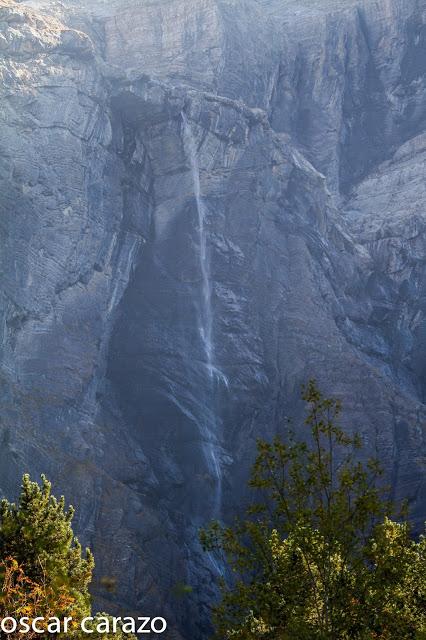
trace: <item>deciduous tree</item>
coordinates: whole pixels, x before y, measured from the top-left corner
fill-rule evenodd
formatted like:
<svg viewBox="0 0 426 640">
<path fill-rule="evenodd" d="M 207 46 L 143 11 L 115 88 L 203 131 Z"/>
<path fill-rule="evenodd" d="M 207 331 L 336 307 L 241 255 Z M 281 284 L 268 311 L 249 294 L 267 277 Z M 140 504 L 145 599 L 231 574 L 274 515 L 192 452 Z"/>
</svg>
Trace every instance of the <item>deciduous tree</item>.
<svg viewBox="0 0 426 640">
<path fill-rule="evenodd" d="M 213 614 L 218 637 L 246 640 L 313 640 L 405 640 L 422 637 L 426 629 L 426 570 L 425 539 L 411 540 L 408 522 L 394 522 L 394 508 L 386 498 L 380 467 L 375 459 L 362 462 L 360 438 L 346 434 L 339 425 L 340 402 L 322 396 L 315 382 L 311 381 L 303 391 L 303 397 L 309 408 L 306 423 L 306 437 L 299 439 L 292 433 L 284 441 L 277 437 L 273 443 L 258 441 L 258 456 L 253 468 L 250 483 L 255 497 L 245 516 L 227 528 L 215 523 L 200 535 L 205 550 L 222 552 L 234 577 L 221 585 L 222 597 Z"/>
</svg>

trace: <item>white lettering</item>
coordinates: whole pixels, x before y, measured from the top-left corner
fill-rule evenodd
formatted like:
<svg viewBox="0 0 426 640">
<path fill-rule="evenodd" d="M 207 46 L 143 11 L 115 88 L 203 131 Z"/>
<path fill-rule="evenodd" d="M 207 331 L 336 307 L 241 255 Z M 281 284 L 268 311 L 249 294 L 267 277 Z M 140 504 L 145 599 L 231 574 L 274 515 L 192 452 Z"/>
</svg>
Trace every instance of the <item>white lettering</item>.
<svg viewBox="0 0 426 640">
<path fill-rule="evenodd" d="M 89 634 L 94 633 L 94 631 L 86 627 L 86 622 L 91 622 L 93 621 L 93 617 L 85 617 L 81 622 L 81 628 L 84 633 L 88 633 Z"/>
<path fill-rule="evenodd" d="M 64 633 L 68 633 L 69 629 L 68 627 L 69 623 L 71 623 L 73 619 L 72 617 L 65 617 L 63 621 L 63 631 Z"/>
<path fill-rule="evenodd" d="M 52 617 L 54 618 L 50 618 L 47 627 L 47 631 L 50 633 L 60 633 L 61 631 L 61 621 L 56 617 Z"/>
<path fill-rule="evenodd" d="M 100 621 L 96 624 L 96 629 L 98 633 L 109 633 L 109 622 L 108 618 L 100 616 L 100 617 L 96 619 Z"/>
<path fill-rule="evenodd" d="M 156 617 L 152 619 L 151 624 L 151 629 L 154 633 L 159 634 L 163 633 L 167 628 L 167 623 L 165 619 L 161 617 Z M 161 624 L 161 629 L 155 628 L 158 620 Z"/>
<path fill-rule="evenodd" d="M 33 621 L 31 627 L 35 633 L 36 632 L 38 634 L 42 634 L 46 631 L 44 629 L 40 629 L 37 625 L 37 622 L 42 621 L 43 623 L 44 619 L 43 617 L 35 617 Z"/>
<path fill-rule="evenodd" d="M 145 628 L 150 621 L 150 618 L 148 617 L 138 617 L 138 621 L 143 623 L 141 624 L 142 625 L 138 628 L 137 633 L 150 633 L 150 629 L 147 629 Z"/>
<path fill-rule="evenodd" d="M 113 620 L 113 633 L 117 633 L 117 626 L 120 621 L 121 623 L 121 617 L 113 617 L 112 622 Z M 108 631 L 109 633 L 109 628 Z"/>
<path fill-rule="evenodd" d="M 30 631 L 29 618 L 27 617 L 22 617 L 20 620 L 20 627 L 19 633 L 25 634 L 29 632 Z"/>
<path fill-rule="evenodd" d="M 2 632 L 6 634 L 9 634 L 15 632 L 17 627 L 17 622 L 14 618 L 10 617 L 6 617 L 1 620 L 1 622 L 0 627 Z M 11 626 L 9 626 L 10 624 L 11 622 Z"/>
<path fill-rule="evenodd" d="M 122 629 L 123 633 L 128 634 L 132 633 L 133 635 L 136 631 L 136 626 L 135 619 L 130 617 L 124 617 L 123 620 Z"/>
</svg>

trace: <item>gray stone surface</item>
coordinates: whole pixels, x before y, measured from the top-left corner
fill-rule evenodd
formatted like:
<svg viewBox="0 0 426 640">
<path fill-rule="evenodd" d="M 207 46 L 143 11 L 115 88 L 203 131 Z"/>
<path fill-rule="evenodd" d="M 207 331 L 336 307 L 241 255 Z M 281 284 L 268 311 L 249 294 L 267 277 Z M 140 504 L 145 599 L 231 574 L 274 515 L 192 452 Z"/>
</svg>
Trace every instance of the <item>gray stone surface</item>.
<svg viewBox="0 0 426 640">
<path fill-rule="evenodd" d="M 273 0 L 25 1 L 0 0 L 0 239 L 1 408 L 0 489 L 13 496 L 22 471 L 45 472 L 77 507 L 77 533 L 95 549 L 98 574 L 118 577 L 118 592 L 112 597 L 95 584 L 98 607 L 167 616 L 173 629 L 169 637 L 197 639 L 205 634 L 218 564 L 197 547 L 197 528 L 216 514 L 229 515 L 244 502 L 246 474 L 258 436 L 269 437 L 284 428 L 287 416 L 300 417 L 299 385 L 313 375 L 345 404 L 344 426 L 360 431 L 368 451 L 381 455 L 396 497 L 409 497 L 414 524 L 420 528 L 426 515 L 425 457 L 426 341 L 425 229 L 426 7 L 421 0 L 318 0 L 311 2 Z M 193 595 L 177 598 L 176 582 L 194 586 Z"/>
</svg>

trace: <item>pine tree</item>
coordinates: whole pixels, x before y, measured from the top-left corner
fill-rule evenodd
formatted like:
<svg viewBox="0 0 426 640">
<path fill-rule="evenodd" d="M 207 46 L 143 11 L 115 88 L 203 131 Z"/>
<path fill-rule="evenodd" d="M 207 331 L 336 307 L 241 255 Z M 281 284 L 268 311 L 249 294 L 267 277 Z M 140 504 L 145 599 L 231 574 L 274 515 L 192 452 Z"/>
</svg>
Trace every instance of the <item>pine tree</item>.
<svg viewBox="0 0 426 640">
<path fill-rule="evenodd" d="M 5 499 L 0 504 L 0 559 L 12 558 L 23 568 L 28 579 L 37 584 L 44 584 L 46 588 L 55 590 L 59 595 L 65 589 L 73 602 L 73 613 L 76 619 L 90 615 L 90 596 L 88 588 L 92 578 L 94 559 L 88 548 L 83 555 L 81 546 L 72 530 L 73 508 L 66 510 L 64 496 L 57 500 L 51 493 L 51 484 L 43 475 L 41 486 L 36 482 L 31 481 L 29 475 L 24 475 L 18 504 L 11 503 Z"/>
<path fill-rule="evenodd" d="M 79 640 L 88 637 L 81 628 L 81 619 L 91 616 L 91 600 L 89 589 L 94 567 L 94 557 L 88 548 L 83 554 L 82 548 L 72 529 L 74 510 L 71 506 L 66 511 L 64 496 L 58 500 L 51 494 L 51 484 L 45 476 L 41 476 L 41 486 L 24 474 L 18 504 L 10 503 L 7 499 L 0 502 L 0 581 L 2 588 L 0 598 L 0 617 L 12 617 L 18 619 L 25 615 L 31 620 L 39 616 L 46 618 L 56 617 L 62 620 L 67 616 L 73 618 L 67 634 L 60 633 L 51 635 Z M 89 638 L 108 640 L 136 640 L 132 634 L 124 634 L 119 624 L 115 633 L 99 633 L 96 625 L 107 615 L 98 613 L 88 625 L 92 630 Z M 39 635 L 31 632 L 24 635 L 17 631 L 8 637 L 12 640 L 24 637 L 34 638 Z M 46 631 L 42 637 L 50 636 Z"/>
</svg>

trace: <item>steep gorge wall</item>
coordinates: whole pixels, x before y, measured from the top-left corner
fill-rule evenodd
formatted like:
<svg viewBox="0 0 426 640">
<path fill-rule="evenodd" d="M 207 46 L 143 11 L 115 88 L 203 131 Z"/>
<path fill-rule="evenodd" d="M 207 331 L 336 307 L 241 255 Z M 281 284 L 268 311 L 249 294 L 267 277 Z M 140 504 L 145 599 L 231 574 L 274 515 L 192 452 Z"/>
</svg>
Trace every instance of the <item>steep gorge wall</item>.
<svg viewBox="0 0 426 640">
<path fill-rule="evenodd" d="M 1 121 L 1 342 L 2 432 L 0 488 L 11 496 L 22 471 L 45 472 L 78 508 L 77 528 L 82 539 L 94 546 L 99 574 L 119 577 L 114 603 L 97 587 L 99 606 L 166 615 L 178 634 L 195 639 L 204 633 L 218 565 L 198 549 L 196 529 L 219 511 L 227 515 L 244 501 L 246 473 L 258 436 L 269 437 L 283 428 L 287 416 L 300 416 L 299 387 L 312 374 L 345 403 L 345 425 L 361 432 L 368 450 L 378 451 L 390 474 L 396 496 L 408 496 L 417 527 L 425 518 L 424 454 L 425 394 L 424 218 L 425 11 L 418 0 L 288 3 L 279 0 L 117 2 L 65 3 L 0 0 L 2 98 Z M 195 592 L 183 600 L 172 595 L 177 582 L 193 584 Z M 204 241 L 206 266 L 199 257 Z"/>
</svg>

